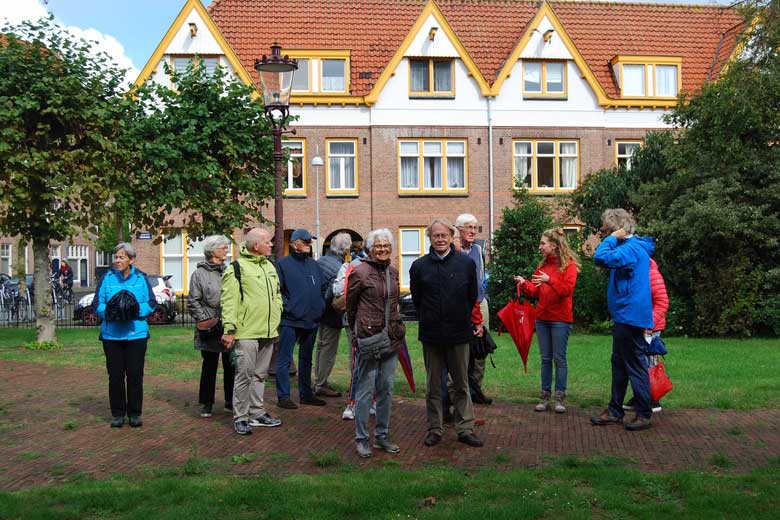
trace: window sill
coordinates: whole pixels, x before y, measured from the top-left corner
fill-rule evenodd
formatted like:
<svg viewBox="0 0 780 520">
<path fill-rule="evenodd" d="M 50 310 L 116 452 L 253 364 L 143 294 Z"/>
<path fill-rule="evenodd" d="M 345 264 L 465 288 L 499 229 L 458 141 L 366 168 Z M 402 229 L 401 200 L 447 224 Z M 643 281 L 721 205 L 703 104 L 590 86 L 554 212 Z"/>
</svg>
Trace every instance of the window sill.
<svg viewBox="0 0 780 520">
<path fill-rule="evenodd" d="M 285 193 L 284 196 L 285 199 L 303 199 L 307 198 L 307 194 L 305 193 Z"/>
<path fill-rule="evenodd" d="M 326 193 L 326 198 L 358 198 L 360 194 L 356 193 Z"/>
<path fill-rule="evenodd" d="M 565 95 L 553 95 L 531 94 L 524 94 L 523 97 L 524 100 L 544 100 L 563 101 L 567 101 L 569 96 Z"/>
<path fill-rule="evenodd" d="M 436 197 L 454 197 L 467 198 L 470 194 L 466 191 L 460 192 L 433 192 L 435 191 L 425 192 L 422 191 L 418 192 L 398 192 L 399 197 L 406 198 Z"/>
<path fill-rule="evenodd" d="M 451 100 L 455 99 L 454 93 L 437 94 L 433 93 L 409 93 L 409 99 L 434 99 Z"/>
</svg>

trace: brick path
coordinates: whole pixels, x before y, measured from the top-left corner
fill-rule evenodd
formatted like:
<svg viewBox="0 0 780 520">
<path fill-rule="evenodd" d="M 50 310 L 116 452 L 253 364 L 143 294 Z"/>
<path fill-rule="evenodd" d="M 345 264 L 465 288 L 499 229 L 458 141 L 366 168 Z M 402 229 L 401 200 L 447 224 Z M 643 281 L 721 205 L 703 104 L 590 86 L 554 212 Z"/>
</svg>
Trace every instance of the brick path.
<svg viewBox="0 0 780 520">
<path fill-rule="evenodd" d="M 55 367 L 10 361 L 0 361 L 0 489 L 12 490 L 64 480 L 85 474 L 100 478 L 115 474 L 183 466 L 193 456 L 210 461 L 215 472 L 258 473 L 270 467 L 279 472 L 321 472 L 310 456 L 335 450 L 342 462 L 362 468 L 382 467 L 388 459 L 410 469 L 433 463 L 469 467 L 488 465 L 503 468 L 534 467 L 555 456 L 616 456 L 632 460 L 636 467 L 649 470 L 701 469 L 710 467 L 712 455 L 720 453 L 732 462 L 731 470 L 743 471 L 764 465 L 768 458 L 780 456 L 780 410 L 735 411 L 709 410 L 667 410 L 655 416 L 653 428 L 643 432 L 628 432 L 618 426 L 592 427 L 587 420 L 593 410 L 571 408 L 566 415 L 534 413 L 529 404 L 497 404 L 477 407 L 477 413 L 487 421 L 475 431 L 486 442 L 482 449 L 469 448 L 455 441 L 454 429 L 446 426 L 444 442 L 433 448 L 424 448 L 424 400 L 416 399 L 395 400 L 391 424 L 393 439 L 403 450 L 396 456 L 375 452 L 373 459 L 358 459 L 353 448 L 354 422 L 340 420 L 343 399 L 330 399 L 326 407 L 303 407 L 293 411 L 276 409 L 274 384 L 266 386 L 270 412 L 285 421 L 281 428 L 257 429 L 252 436 L 240 437 L 232 432 L 230 416 L 217 407 L 211 420 L 197 416 L 197 383 L 158 377 L 146 377 L 143 428 L 108 428 L 107 377 L 103 371 Z M 237 463 L 230 458 L 246 454 L 247 463 Z"/>
</svg>

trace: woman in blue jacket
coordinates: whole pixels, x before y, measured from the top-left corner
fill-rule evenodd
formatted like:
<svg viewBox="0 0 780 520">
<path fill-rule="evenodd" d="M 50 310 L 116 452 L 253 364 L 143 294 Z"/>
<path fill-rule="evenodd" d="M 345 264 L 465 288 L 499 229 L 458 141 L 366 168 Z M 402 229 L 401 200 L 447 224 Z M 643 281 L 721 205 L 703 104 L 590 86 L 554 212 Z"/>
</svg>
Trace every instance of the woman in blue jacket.
<svg viewBox="0 0 780 520">
<path fill-rule="evenodd" d="M 126 415 L 131 427 L 142 427 L 143 371 L 149 333 L 149 328 L 145 318 L 152 313 L 156 305 L 156 299 L 145 274 L 134 267 L 136 255 L 135 249 L 129 243 L 119 243 L 114 249 L 113 268 L 106 273 L 100 283 L 95 297 L 97 302 L 96 313 L 102 320 L 100 338 L 103 343 L 109 380 L 109 398 L 112 416 L 111 427 L 116 428 L 122 427 Z M 112 312 L 106 312 L 112 298 L 122 291 L 126 291 L 134 297 L 138 305 L 138 313 L 133 319 L 119 320 L 112 320 Z"/>
</svg>

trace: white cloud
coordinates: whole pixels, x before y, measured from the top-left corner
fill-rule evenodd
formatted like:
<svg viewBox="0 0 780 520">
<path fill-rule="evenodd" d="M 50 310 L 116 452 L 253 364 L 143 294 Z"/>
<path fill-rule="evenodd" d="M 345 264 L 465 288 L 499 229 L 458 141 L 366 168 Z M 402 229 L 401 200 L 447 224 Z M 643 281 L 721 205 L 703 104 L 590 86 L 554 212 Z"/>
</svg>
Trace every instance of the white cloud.
<svg viewBox="0 0 780 520">
<path fill-rule="evenodd" d="M 131 58 L 127 55 L 123 46 L 114 36 L 103 33 L 93 28 L 84 28 L 73 26 L 67 26 L 66 29 L 75 36 L 94 43 L 93 48 L 97 52 L 105 52 L 120 67 L 127 70 L 125 80 L 128 87 L 137 78 L 140 72 L 133 63 Z M 36 20 L 48 14 L 48 9 L 38 0 L 0 0 L 0 20 L 5 23 L 17 24 L 25 20 Z M 56 23 L 63 25 L 61 21 L 55 18 Z"/>
</svg>

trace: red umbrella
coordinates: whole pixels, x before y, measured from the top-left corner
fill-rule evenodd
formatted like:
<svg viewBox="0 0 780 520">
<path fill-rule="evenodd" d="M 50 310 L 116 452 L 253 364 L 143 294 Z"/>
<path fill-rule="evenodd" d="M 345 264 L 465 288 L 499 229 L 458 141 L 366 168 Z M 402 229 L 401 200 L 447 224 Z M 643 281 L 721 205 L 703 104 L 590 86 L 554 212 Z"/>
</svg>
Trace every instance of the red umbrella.
<svg viewBox="0 0 780 520">
<path fill-rule="evenodd" d="M 514 342 L 523 362 L 525 373 L 527 373 L 527 361 L 535 325 L 535 309 L 528 300 L 522 298 L 521 284 L 517 283 L 517 299 L 512 299 L 498 312 L 498 316 L 501 322 L 498 331 L 500 336 L 501 330 L 501 324 L 509 332 Z"/>
<path fill-rule="evenodd" d="M 398 351 L 398 358 L 409 385 L 412 393 L 415 393 L 416 389 L 414 378 L 412 365 L 406 342 L 404 338 L 402 347 Z"/>
</svg>

